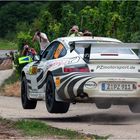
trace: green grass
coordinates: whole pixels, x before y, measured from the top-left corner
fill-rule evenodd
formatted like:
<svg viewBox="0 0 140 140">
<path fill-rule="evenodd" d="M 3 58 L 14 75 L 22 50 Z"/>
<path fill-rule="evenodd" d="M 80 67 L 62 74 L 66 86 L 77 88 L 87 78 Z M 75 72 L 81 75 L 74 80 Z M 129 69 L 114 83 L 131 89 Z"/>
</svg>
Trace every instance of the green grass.
<svg viewBox="0 0 140 140">
<path fill-rule="evenodd" d="M 84 139 L 88 138 L 87 136 L 71 130 L 65 130 L 52 127 L 42 122 L 31 120 L 33 121 L 22 120 L 20 122 L 19 120 L 16 124 L 16 127 L 19 129 L 24 130 L 22 131 L 26 134 L 24 135 L 31 136 L 43 136 L 41 137 L 48 136 L 57 136 L 62 138 L 73 139 Z M 94 138 L 94 136 L 90 136 L 89 138 Z"/>
<path fill-rule="evenodd" d="M 52 127 L 48 125 L 47 124 L 40 121 L 30 120 L 31 121 L 27 120 L 23 120 L 16 122 L 16 123 L 15 127 L 23 131 L 25 135 L 30 136 L 43 136 L 41 137 L 48 136 L 54 136 L 59 138 L 72 139 L 76 140 L 77 139 L 89 140 L 96 139 L 106 140 L 109 136 L 104 137 L 95 135 L 89 135 L 88 133 L 88 135 L 76 132 L 77 131 L 74 131 L 66 129 L 64 130 L 65 129 L 60 129 Z"/>
<path fill-rule="evenodd" d="M 17 70 L 13 71 L 12 75 L 9 77 L 8 76 L 8 80 L 7 78 L 2 85 L 2 86 L 15 83 L 16 82 L 19 80 L 19 76 L 16 71 Z"/>
<path fill-rule="evenodd" d="M 17 50 L 18 48 L 16 43 L 8 41 L 9 40 L 4 40 L 0 39 L 0 50 Z"/>
<path fill-rule="evenodd" d="M 15 70 L 12 75 L 9 77 L 7 77 L 9 78 L 5 80 L 0 87 L 0 91 L 4 91 L 3 90 L 5 86 L 5 85 L 9 85 L 14 83 L 18 81 L 19 80 L 19 76 Z"/>
<path fill-rule="evenodd" d="M 95 135 L 89 134 L 85 134 L 77 132 L 72 130 L 66 129 L 61 129 L 53 127 L 42 121 L 32 120 L 21 120 L 15 121 L 9 120 L 2 118 L 0 118 L 0 125 L 3 125 L 8 128 L 7 129 L 11 128 L 18 131 L 19 132 L 24 136 L 27 137 L 33 137 L 41 139 L 42 138 L 46 138 L 53 137 L 58 139 L 73 140 L 106 140 L 112 135 L 102 136 Z"/>
<path fill-rule="evenodd" d="M 16 130 L 26 137 L 44 138 L 46 138 L 53 137 L 58 139 L 73 140 L 106 140 L 110 137 L 109 136 L 105 136 L 105 137 L 95 135 L 79 133 L 75 131 L 66 129 L 60 129 L 52 127 L 49 125 L 43 122 L 34 120 L 21 120 L 15 121 L 9 120 L 2 118 L 0 118 L 0 124 L 6 126 L 8 127 L 6 128 L 11 128 Z"/>
</svg>

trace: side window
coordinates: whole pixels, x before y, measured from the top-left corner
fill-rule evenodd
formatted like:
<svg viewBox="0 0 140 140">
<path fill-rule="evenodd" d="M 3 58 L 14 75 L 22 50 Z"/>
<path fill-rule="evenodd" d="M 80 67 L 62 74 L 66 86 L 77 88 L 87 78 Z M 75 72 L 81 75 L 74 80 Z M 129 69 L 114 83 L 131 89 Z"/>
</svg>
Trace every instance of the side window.
<svg viewBox="0 0 140 140">
<path fill-rule="evenodd" d="M 58 45 L 58 42 L 53 42 L 53 43 L 49 45 L 43 53 L 42 55 L 42 59 L 46 60 L 51 59 L 53 58 L 53 54 L 55 50 Z"/>
<path fill-rule="evenodd" d="M 66 50 L 64 46 L 60 43 L 59 42 L 58 46 L 55 51 L 53 57 L 55 59 L 65 56 L 67 51 Z"/>
</svg>

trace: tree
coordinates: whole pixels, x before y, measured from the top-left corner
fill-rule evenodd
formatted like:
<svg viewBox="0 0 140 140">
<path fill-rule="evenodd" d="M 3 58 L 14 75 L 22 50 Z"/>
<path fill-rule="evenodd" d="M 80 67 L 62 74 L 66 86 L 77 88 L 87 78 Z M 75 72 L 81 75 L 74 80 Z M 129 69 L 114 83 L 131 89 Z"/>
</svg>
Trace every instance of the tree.
<svg viewBox="0 0 140 140">
<path fill-rule="evenodd" d="M 62 17 L 64 18 L 61 19 L 61 23 L 63 23 L 61 27 L 61 33 L 62 31 L 61 36 L 67 36 L 69 29 L 74 25 L 78 25 L 79 27 L 79 22 L 80 24 L 79 19 L 79 18 L 77 14 L 75 13 L 74 8 L 69 4 L 67 4 L 63 6 L 62 9 L 62 15 L 66 15 Z"/>
<path fill-rule="evenodd" d="M 93 34 L 93 35 L 97 35 L 101 34 L 102 28 L 102 19 L 103 15 L 101 14 L 100 13 L 98 8 L 97 7 L 93 8 L 89 7 L 91 6 L 86 6 L 85 8 L 80 11 L 80 16 L 82 20 L 81 24 L 81 28 L 84 29 L 86 29 L 90 30 Z"/>
<path fill-rule="evenodd" d="M 116 12 L 110 12 L 108 15 L 109 18 L 107 19 L 109 19 L 108 24 L 108 30 L 107 35 L 112 37 L 117 38 L 117 32 L 122 20 L 122 17 Z"/>
<path fill-rule="evenodd" d="M 134 25 L 133 24 L 136 15 L 135 15 L 138 2 L 139 1 L 122 1 L 120 5 L 120 11 L 119 9 L 121 16 L 122 14 L 122 21 L 123 19 L 121 27 L 122 37 L 125 42 L 130 42 L 131 40 L 131 34 L 133 34 Z"/>
</svg>

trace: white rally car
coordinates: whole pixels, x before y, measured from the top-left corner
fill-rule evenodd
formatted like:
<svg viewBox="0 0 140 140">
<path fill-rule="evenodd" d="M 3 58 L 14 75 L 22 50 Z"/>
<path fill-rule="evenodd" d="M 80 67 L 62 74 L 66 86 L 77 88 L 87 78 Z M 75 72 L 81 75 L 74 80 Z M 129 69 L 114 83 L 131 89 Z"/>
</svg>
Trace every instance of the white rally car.
<svg viewBox="0 0 140 140">
<path fill-rule="evenodd" d="M 46 105 L 48 112 L 53 113 L 66 113 L 68 110 L 71 103 L 81 102 L 86 103 L 95 103 L 98 108 L 105 109 L 110 108 L 112 104 L 123 105 L 129 105 L 130 110 L 135 113 L 140 112 L 140 62 L 139 58 L 130 47 L 131 45 L 123 43 L 117 39 L 101 37 L 62 37 L 64 38 L 59 38 L 50 43 L 46 50 L 41 55 L 39 60 L 36 60 L 28 64 L 24 67 L 22 71 L 21 92 L 21 97 L 22 105 L 24 109 L 35 109 L 38 100 L 45 100 Z"/>
</svg>

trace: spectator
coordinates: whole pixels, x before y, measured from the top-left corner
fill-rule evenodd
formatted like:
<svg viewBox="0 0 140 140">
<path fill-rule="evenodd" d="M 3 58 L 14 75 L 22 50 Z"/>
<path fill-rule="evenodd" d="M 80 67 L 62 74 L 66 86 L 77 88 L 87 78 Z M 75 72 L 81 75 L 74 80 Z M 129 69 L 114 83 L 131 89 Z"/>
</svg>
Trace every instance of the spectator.
<svg viewBox="0 0 140 140">
<path fill-rule="evenodd" d="M 35 56 L 37 54 L 34 48 L 30 48 L 28 44 L 25 44 L 23 49 L 22 54 L 24 56 L 31 56 L 29 57 L 34 58 L 34 54 Z"/>
<path fill-rule="evenodd" d="M 81 36 L 80 32 L 79 31 L 79 27 L 76 25 L 74 25 L 69 31 L 68 35 L 66 35 L 72 37 Z"/>
<path fill-rule="evenodd" d="M 9 51 L 11 52 L 9 53 L 12 60 L 13 62 L 14 60 L 14 52 L 13 51 Z"/>
<path fill-rule="evenodd" d="M 41 32 L 38 30 L 37 30 L 33 38 L 33 43 L 35 40 L 39 42 L 41 52 L 42 54 L 42 50 L 43 52 L 46 48 L 46 47 L 49 43 L 49 42 L 48 38 L 46 34 Z"/>
<path fill-rule="evenodd" d="M 86 28 L 83 32 L 83 36 L 92 36 L 92 32 L 89 32 Z"/>
</svg>

